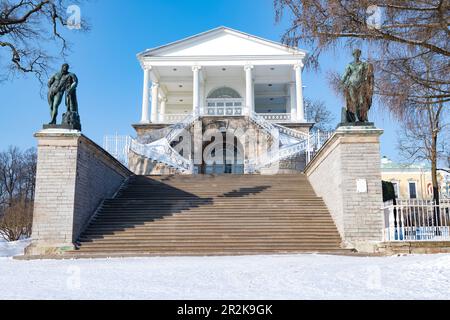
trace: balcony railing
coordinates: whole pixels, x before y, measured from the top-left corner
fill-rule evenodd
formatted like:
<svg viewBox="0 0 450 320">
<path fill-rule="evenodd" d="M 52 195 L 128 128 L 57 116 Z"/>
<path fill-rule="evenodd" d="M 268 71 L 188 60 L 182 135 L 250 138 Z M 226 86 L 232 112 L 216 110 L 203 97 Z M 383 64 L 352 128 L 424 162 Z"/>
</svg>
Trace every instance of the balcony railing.
<svg viewBox="0 0 450 320">
<path fill-rule="evenodd" d="M 292 122 L 292 120 L 291 113 L 258 113 L 258 115 L 262 117 L 266 120 L 270 122 L 279 123 L 288 123 Z"/>
<path fill-rule="evenodd" d="M 292 118 L 291 113 L 256 113 L 261 117 L 266 120 L 273 123 L 289 123 L 293 122 Z M 226 109 L 216 109 L 210 108 L 205 112 L 204 116 L 242 116 L 243 112 L 241 107 L 234 107 Z M 159 116 L 159 123 L 175 124 L 183 120 L 186 116 L 186 114 L 167 114 Z"/>
<path fill-rule="evenodd" d="M 160 121 L 158 122 L 162 123 L 173 124 L 178 123 L 184 119 L 189 114 L 165 114 L 160 116 Z"/>
</svg>

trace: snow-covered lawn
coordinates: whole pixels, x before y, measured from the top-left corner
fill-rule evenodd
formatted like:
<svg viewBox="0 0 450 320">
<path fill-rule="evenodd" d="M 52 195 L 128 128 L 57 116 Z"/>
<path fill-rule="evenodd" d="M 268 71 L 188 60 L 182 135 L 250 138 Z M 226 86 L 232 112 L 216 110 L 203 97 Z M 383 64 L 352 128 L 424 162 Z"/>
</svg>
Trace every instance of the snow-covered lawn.
<svg viewBox="0 0 450 320">
<path fill-rule="evenodd" d="M 24 251 L 24 248 L 28 246 L 30 244 L 30 240 L 23 240 L 15 242 L 7 242 L 1 238 L 0 239 L 0 257 L 10 257 L 15 256 L 22 255 Z"/>
<path fill-rule="evenodd" d="M 425 255 L 393 257 L 359 257 L 312 255 L 281 255 L 277 256 L 210 257 L 167 257 L 85 260 L 16 261 L 11 258 L 0 258 L 0 299 L 202 299 L 450 299 L 450 255 Z M 1 244 L 0 251 L 7 246 Z"/>
</svg>

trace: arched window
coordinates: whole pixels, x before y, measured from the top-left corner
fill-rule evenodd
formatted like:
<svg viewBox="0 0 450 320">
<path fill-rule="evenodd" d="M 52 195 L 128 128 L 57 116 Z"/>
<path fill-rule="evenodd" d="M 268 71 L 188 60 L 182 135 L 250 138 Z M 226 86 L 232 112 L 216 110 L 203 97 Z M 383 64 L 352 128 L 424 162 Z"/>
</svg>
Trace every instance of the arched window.
<svg viewBox="0 0 450 320">
<path fill-rule="evenodd" d="M 240 99 L 241 97 L 239 93 L 235 90 L 231 88 L 227 87 L 222 87 L 214 90 L 208 95 L 208 99 Z"/>
</svg>

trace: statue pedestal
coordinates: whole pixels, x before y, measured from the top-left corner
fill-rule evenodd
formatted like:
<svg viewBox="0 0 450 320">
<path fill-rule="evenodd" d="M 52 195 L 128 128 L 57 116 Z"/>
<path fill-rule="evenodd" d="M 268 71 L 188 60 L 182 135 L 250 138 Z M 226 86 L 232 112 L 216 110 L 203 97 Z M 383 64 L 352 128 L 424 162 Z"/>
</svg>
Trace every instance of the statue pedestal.
<svg viewBox="0 0 450 320">
<path fill-rule="evenodd" d="M 68 130 L 57 126 L 53 128 L 40 131 L 35 134 L 38 144 L 38 154 L 35 197 L 33 217 L 32 243 L 26 250 L 26 255 L 33 256 L 62 254 L 68 250 L 74 250 L 76 241 L 89 222 L 104 199 L 111 198 L 122 184 L 132 173 L 110 154 L 80 132 L 76 130 Z"/>
<path fill-rule="evenodd" d="M 43 125 L 43 129 L 45 130 L 50 129 L 57 129 L 74 130 L 81 131 L 81 127 L 80 118 L 79 114 L 77 112 L 69 111 L 65 113 L 64 112 L 62 119 L 62 123 L 60 124 L 49 124 Z"/>
<path fill-rule="evenodd" d="M 74 125 L 66 124 L 46 124 L 48 125 L 43 125 L 43 129 L 45 130 L 52 129 L 72 130 L 81 131 L 81 127 L 78 127 Z"/>
<path fill-rule="evenodd" d="M 79 112 L 69 111 L 65 113 L 64 112 L 62 119 L 62 125 L 65 125 L 73 128 L 73 129 L 81 131 L 81 124 L 80 117 L 78 113 Z"/>
<path fill-rule="evenodd" d="M 305 172 L 317 195 L 323 198 L 334 220 L 346 247 L 354 248 L 362 252 L 374 252 L 377 244 L 383 240 L 383 213 L 381 209 L 383 204 L 382 193 L 381 162 L 379 138 L 383 131 L 367 123 L 363 125 L 354 125 L 340 126 L 307 166 Z"/>
<path fill-rule="evenodd" d="M 373 122 L 355 122 L 349 123 L 351 122 L 342 122 L 338 124 L 337 129 L 344 128 L 348 130 L 351 130 L 352 128 L 359 127 L 376 128 Z"/>
</svg>

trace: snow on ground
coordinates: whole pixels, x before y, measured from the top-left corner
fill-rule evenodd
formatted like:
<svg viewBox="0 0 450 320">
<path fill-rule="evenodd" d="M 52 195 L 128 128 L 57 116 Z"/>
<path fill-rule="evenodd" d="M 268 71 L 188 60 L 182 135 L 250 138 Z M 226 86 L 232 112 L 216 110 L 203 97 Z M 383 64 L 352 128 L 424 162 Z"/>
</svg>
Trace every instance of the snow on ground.
<svg viewBox="0 0 450 320">
<path fill-rule="evenodd" d="M 15 242 L 6 242 L 5 240 L 1 239 L 0 240 L 0 257 L 10 257 L 14 256 L 23 255 L 24 249 L 30 244 L 30 240 L 23 240 Z"/>
<path fill-rule="evenodd" d="M 311 255 L 247 256 L 235 257 L 163 257 L 87 260 L 50 260 L 20 261 L 9 258 L 0 258 L 0 299 L 215 299 L 450 299 L 450 254 L 391 257 L 362 257 Z"/>
</svg>

